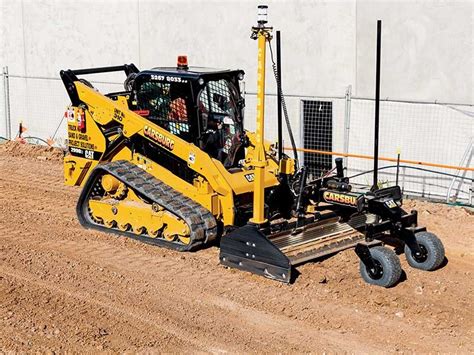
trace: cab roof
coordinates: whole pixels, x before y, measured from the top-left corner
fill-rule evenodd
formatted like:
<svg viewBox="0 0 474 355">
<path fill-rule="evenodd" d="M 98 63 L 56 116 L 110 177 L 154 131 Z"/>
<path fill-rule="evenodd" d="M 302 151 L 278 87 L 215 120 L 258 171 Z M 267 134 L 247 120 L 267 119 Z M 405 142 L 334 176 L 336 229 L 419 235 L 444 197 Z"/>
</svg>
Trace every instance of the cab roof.
<svg viewBox="0 0 474 355">
<path fill-rule="evenodd" d="M 187 69 L 183 69 L 174 67 L 157 67 L 147 70 L 141 71 L 140 74 L 154 74 L 161 73 L 167 75 L 174 75 L 182 77 L 188 77 L 193 79 L 197 79 L 200 77 L 227 75 L 233 76 L 240 73 L 244 74 L 244 71 L 239 69 L 235 70 L 225 69 L 210 68 L 204 67 L 191 66 Z"/>
</svg>

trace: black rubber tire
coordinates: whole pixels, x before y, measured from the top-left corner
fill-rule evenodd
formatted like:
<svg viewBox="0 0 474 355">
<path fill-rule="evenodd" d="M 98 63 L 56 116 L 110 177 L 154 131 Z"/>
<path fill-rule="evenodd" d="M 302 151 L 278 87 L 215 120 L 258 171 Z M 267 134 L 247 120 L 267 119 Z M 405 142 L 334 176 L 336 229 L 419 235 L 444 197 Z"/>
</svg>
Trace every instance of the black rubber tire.
<svg viewBox="0 0 474 355">
<path fill-rule="evenodd" d="M 371 247 L 370 250 L 371 256 L 380 269 L 378 270 L 369 270 L 361 260 L 360 263 L 360 273 L 365 282 L 374 285 L 381 286 L 387 288 L 393 286 L 401 278 L 402 270 L 399 258 L 393 250 L 382 246 Z"/>
<path fill-rule="evenodd" d="M 427 271 L 431 271 L 437 269 L 443 262 L 445 258 L 445 250 L 443 245 L 441 241 L 435 234 L 428 232 L 418 232 L 415 236 L 417 242 L 421 249 L 426 253 L 424 258 L 421 260 L 417 260 L 409 247 L 405 243 L 405 248 L 404 248 L 406 260 L 411 267 Z"/>
</svg>

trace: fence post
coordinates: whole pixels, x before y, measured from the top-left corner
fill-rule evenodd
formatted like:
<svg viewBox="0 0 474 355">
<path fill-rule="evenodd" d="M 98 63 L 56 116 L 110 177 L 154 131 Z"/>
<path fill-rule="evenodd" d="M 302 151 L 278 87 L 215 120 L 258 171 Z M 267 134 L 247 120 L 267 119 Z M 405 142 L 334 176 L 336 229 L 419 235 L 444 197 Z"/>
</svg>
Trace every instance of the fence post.
<svg viewBox="0 0 474 355">
<path fill-rule="evenodd" d="M 461 188 L 464 183 L 464 179 L 466 175 L 467 171 L 461 172 L 461 170 L 457 170 L 456 176 L 452 180 L 447 191 L 446 199 L 446 203 L 451 203 L 451 199 L 455 203 Z M 474 137 L 472 137 L 465 152 L 459 164 L 459 167 L 466 165 L 466 167 L 469 167 L 471 163 L 474 150 Z M 451 197 L 451 192 L 454 187 L 456 180 L 460 175 L 461 177 L 457 190 L 454 195 L 454 197 Z M 469 197 L 469 201 L 473 200 L 471 194 Z"/>
<path fill-rule="evenodd" d="M 304 126 L 304 100 L 300 98 L 300 106 L 299 110 L 300 114 L 300 125 L 299 129 L 300 133 L 299 144 L 301 147 L 305 148 L 304 143 L 305 143 L 304 136 L 305 127 Z M 298 152 L 299 167 L 305 165 L 304 157 L 304 153 L 305 152 L 302 151 Z"/>
<path fill-rule="evenodd" d="M 344 142 L 343 153 L 348 154 L 349 150 L 350 127 L 351 105 L 351 95 L 352 87 L 353 86 L 349 85 L 346 90 L 345 97 L 345 106 L 344 129 Z M 348 167 L 348 157 L 346 156 L 342 159 L 344 159 L 344 165 L 347 169 Z"/>
<path fill-rule="evenodd" d="M 421 197 L 425 197 L 426 180 L 426 176 L 424 175 L 423 175 L 422 180 L 422 188 Z"/>
<path fill-rule="evenodd" d="M 469 205 L 474 206 L 474 200 L 473 196 L 474 192 L 474 170 L 472 173 L 472 179 L 470 188 L 469 193 Z"/>
<path fill-rule="evenodd" d="M 10 107 L 9 86 L 9 81 L 8 66 L 4 66 L 3 69 L 4 98 L 5 106 L 5 116 L 6 134 L 6 138 L 10 140 L 11 138 L 11 128 Z"/>
<path fill-rule="evenodd" d="M 404 194 L 405 186 L 405 181 L 406 169 L 404 166 L 402 169 L 402 178 L 401 187 L 402 195 Z"/>
</svg>

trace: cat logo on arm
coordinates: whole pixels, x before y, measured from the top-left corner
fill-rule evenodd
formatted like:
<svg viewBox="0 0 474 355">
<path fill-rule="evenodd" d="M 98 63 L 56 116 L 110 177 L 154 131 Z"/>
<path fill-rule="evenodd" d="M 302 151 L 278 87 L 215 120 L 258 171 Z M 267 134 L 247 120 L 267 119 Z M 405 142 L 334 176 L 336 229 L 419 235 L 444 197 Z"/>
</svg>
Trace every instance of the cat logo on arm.
<svg viewBox="0 0 474 355">
<path fill-rule="evenodd" d="M 254 173 L 249 173 L 251 174 L 245 174 L 245 177 L 248 182 L 253 182 L 255 178 L 255 177 Z"/>
</svg>

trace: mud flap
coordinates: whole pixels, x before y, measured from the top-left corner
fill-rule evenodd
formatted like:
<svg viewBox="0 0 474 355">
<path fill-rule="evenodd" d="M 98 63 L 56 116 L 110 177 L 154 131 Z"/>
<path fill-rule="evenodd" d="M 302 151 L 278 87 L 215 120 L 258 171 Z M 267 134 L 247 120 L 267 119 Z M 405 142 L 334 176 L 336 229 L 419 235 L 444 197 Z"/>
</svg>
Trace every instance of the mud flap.
<svg viewBox="0 0 474 355">
<path fill-rule="evenodd" d="M 220 245 L 220 261 L 223 265 L 243 270 L 282 282 L 289 283 L 291 279 L 291 271 L 292 267 L 290 261 L 286 255 L 281 251 L 263 234 L 259 230 L 255 225 L 248 224 L 233 231 L 222 238 Z"/>
</svg>

